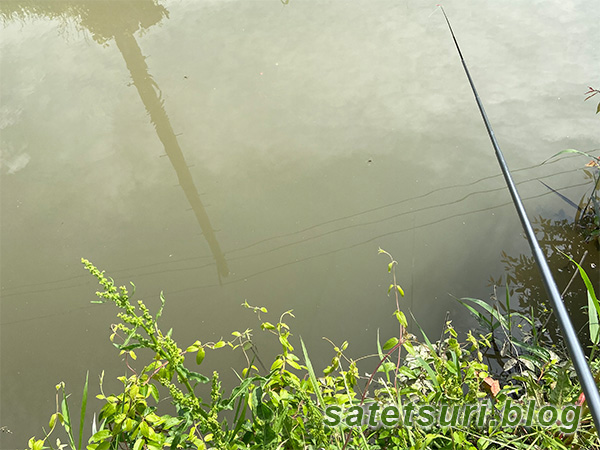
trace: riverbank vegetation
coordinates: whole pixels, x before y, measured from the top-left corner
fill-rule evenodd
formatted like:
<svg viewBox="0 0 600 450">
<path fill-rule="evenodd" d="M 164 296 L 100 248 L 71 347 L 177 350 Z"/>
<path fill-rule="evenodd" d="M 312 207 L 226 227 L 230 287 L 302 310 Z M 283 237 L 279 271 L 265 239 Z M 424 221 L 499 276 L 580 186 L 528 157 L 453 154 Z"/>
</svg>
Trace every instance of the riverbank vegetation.
<svg viewBox="0 0 600 450">
<path fill-rule="evenodd" d="M 159 321 L 166 301 L 161 294 L 161 307 L 154 315 L 141 300 L 134 300 L 135 286 L 131 295 L 125 286 L 118 286 L 87 259 L 82 264 L 100 282 L 99 302 L 112 302 L 119 311 L 109 339 L 123 356 L 129 375 L 119 378 L 123 390 L 115 393 L 105 392 L 101 376 L 99 389 L 86 381 L 77 414 L 63 382 L 57 385 L 56 409 L 42 438 L 30 438 L 29 449 L 61 448 L 97 450 L 120 449 L 138 450 L 179 449 L 414 449 L 600 449 L 600 444 L 572 365 L 561 345 L 551 348 L 543 343 L 544 327 L 533 314 L 523 314 L 512 309 L 508 287 L 503 300 L 490 304 L 477 299 L 459 299 L 480 322 L 481 330 L 460 336 L 448 319 L 438 341 L 429 340 L 414 320 L 420 338 L 408 332 L 408 323 L 401 307 L 402 289 L 396 279 L 396 262 L 385 250 L 379 252 L 386 257 L 391 279 L 388 293 L 395 301 L 398 336 L 375 342 L 375 355 L 360 362 L 371 361 L 369 373 L 360 373 L 358 360 L 347 357 L 348 342 L 334 344 L 331 362 L 325 369 L 314 367 L 303 341 L 292 333 L 289 323 L 294 317 L 292 311 L 284 311 L 275 322 L 267 321 L 267 308 L 242 304 L 257 315 L 261 330 L 272 334 L 282 350 L 266 368 L 259 369 L 252 342 L 252 330 L 234 331 L 230 341 L 176 343 L 177 330 L 162 331 Z M 345 410 L 352 406 L 393 405 L 399 410 L 408 403 L 457 405 L 488 403 L 491 413 L 484 423 L 425 427 L 400 421 L 398 426 L 388 427 L 366 423 L 358 426 L 326 426 L 325 410 L 333 405 Z M 581 407 L 580 424 L 573 433 L 559 421 L 547 426 L 515 422 L 511 427 L 502 426 L 500 419 L 506 405 L 528 405 L 533 401 L 538 410 L 544 405 Z M 208 350 L 223 348 L 245 353 L 247 365 L 237 369 L 240 383 L 225 394 L 217 372 L 207 375 L 200 371 Z M 105 402 L 100 411 L 86 411 L 89 394 Z M 589 359 L 594 374 L 600 374 L 600 359 L 593 349 Z M 590 308 L 597 312 L 598 303 L 590 283 Z M 599 337 L 597 327 L 589 331 L 596 345 Z M 92 429 L 92 435 L 86 446 L 82 439 Z M 199 395 L 203 385 L 209 386 L 203 398 Z"/>
</svg>

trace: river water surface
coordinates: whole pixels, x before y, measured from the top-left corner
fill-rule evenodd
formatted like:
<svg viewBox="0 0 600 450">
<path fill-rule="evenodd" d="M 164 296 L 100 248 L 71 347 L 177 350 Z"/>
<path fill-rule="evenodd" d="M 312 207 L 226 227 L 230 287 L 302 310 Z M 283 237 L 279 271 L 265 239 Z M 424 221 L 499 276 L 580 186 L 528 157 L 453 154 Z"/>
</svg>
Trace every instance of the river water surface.
<svg viewBox="0 0 600 450">
<path fill-rule="evenodd" d="M 116 313 L 112 305 L 91 305 L 97 285 L 78 262 L 84 256 L 122 284 L 134 281 L 139 296 L 155 309 L 161 290 L 168 300 L 162 322 L 184 348 L 198 339 L 204 342 L 230 336 L 231 331 L 254 327 L 261 359 L 267 363 L 277 351 L 276 343 L 261 333 L 253 313 L 239 306 L 244 301 L 270 309 L 266 319 L 274 323 L 283 311 L 293 309 L 292 334 L 302 336 L 320 370 L 331 356 L 331 346 L 320 338 L 350 342 L 348 356 L 357 357 L 374 351 L 378 328 L 385 340 L 396 332 L 393 299 L 385 296 L 390 280 L 382 247 L 398 259 L 398 278 L 406 293 L 401 305 L 436 339 L 447 312 L 461 331 L 476 326 L 452 296 L 490 298 L 489 280 L 504 275 L 503 251 L 516 257 L 529 251 L 444 19 L 433 1 L 276 1 L 96 1 L 2 1 L 0 122 L 1 132 L 1 408 L 2 448 L 24 447 L 53 414 L 55 385 L 64 379 L 77 411 L 85 373 L 90 370 L 90 394 L 98 393 L 98 377 L 103 369 L 108 391 L 127 368 L 107 338 Z M 445 6 L 530 215 L 572 220 L 575 210 L 539 182 L 538 178 L 577 203 L 591 186 L 581 169 L 586 159 L 570 158 L 539 166 L 542 161 L 566 147 L 590 151 L 598 147 L 597 103 L 582 101 L 588 85 L 600 85 L 598 51 L 599 3 L 576 1 L 479 3 L 450 1 Z M 227 384 L 244 365 L 243 354 L 222 350 L 207 355 L 202 373 L 218 369 Z M 587 267 L 597 279 L 597 253 L 590 255 Z"/>
</svg>

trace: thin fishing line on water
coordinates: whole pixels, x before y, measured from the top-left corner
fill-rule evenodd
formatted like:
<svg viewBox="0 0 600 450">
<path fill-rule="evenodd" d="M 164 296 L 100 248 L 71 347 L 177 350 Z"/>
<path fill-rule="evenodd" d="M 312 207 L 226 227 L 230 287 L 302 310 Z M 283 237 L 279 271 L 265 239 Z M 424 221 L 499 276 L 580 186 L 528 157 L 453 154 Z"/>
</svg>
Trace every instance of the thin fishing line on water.
<svg viewBox="0 0 600 450">
<path fill-rule="evenodd" d="M 411 201 L 421 200 L 439 192 L 446 192 L 451 189 L 473 186 L 485 181 L 501 177 L 501 173 L 493 175 L 484 177 L 467 183 L 463 183 L 437 188 L 415 197 L 407 198 L 387 204 L 361 211 L 357 213 L 340 217 L 326 221 L 292 232 L 277 235 L 257 241 L 243 247 L 239 247 L 225 252 L 226 256 L 278 239 L 289 237 L 340 221 L 354 218 L 366 214 L 395 206 Z M 114 275 L 122 275 L 142 269 L 205 259 L 212 259 L 213 255 L 205 255 L 185 258 L 181 258 L 126 268 L 122 268 L 110 272 Z M 9 297 L 22 294 L 10 291 L 37 286 L 44 286 L 87 278 L 86 274 L 17 286 L 4 289 L 2 297 Z M 141 274 L 130 274 L 134 276 L 158 274 L 164 272 L 176 272 L 209 267 L 214 264 L 212 262 L 199 266 L 194 266 L 189 268 L 165 269 L 154 272 L 145 272 Z M 527 180 L 517 183 L 519 185 L 535 180 L 540 180 L 563 174 L 567 174 L 580 170 L 580 168 L 558 172 Z M 540 164 L 515 169 L 513 173 L 521 172 L 540 167 Z M 485 191 L 475 191 L 461 199 L 463 200 L 474 194 L 491 192 L 504 189 L 503 187 Z M 270 252 L 267 251 L 228 259 L 235 260 L 251 256 L 255 256 Z M 543 164 L 549 166 L 569 157 L 564 157 Z M 440 205 L 433 205 L 418 211 L 436 208 Z M 566 186 L 558 189 L 567 189 L 581 185 Z M 587 152 L 591 154 L 600 150 L 594 149 Z M 42 291 L 29 291 L 23 293 L 34 292 L 44 292 Z M 457 203 L 445 203 L 441 205 Z M 340 232 L 346 228 L 340 228 Z"/>
<path fill-rule="evenodd" d="M 286 267 L 354 248 L 368 244 L 378 239 L 414 230 L 436 225 L 445 221 L 457 218 L 464 218 L 464 216 L 493 210 L 513 205 L 511 201 L 475 210 L 459 213 L 444 217 L 438 220 L 421 224 L 417 227 L 413 226 L 406 228 L 378 235 L 354 244 L 298 259 L 271 267 L 263 270 L 246 275 L 241 276 L 237 279 L 223 282 L 222 284 L 216 283 L 194 286 L 182 289 L 165 291 L 165 295 L 172 295 L 199 290 L 224 286 L 245 282 L 249 279 Z M 93 304 L 71 309 L 67 312 L 55 313 L 13 321 L 0 323 L 0 325 L 10 325 L 38 320 L 64 315 L 75 311 L 79 311 L 99 306 Z M 70 289 L 93 283 L 93 280 L 88 283 L 83 283 L 65 287 L 59 287 L 22 293 L 12 294 L 10 295 L 22 295 L 34 293 L 45 293 L 49 291 L 57 291 L 66 289 Z M 545 193 L 524 198 L 526 200 L 531 200 L 554 194 L 551 192 L 545 192 Z M 209 263 L 198 267 L 192 267 L 181 270 L 188 270 L 201 269 L 214 266 L 214 263 Z M 588 183 L 582 183 L 565 187 L 559 189 L 564 189 L 583 186 Z M 134 276 L 139 279 L 149 275 L 147 273 Z M 160 272 L 154 272 L 152 274 L 162 273 Z"/>
<path fill-rule="evenodd" d="M 231 258 L 227 260 L 235 261 L 263 255 L 292 246 L 301 244 L 339 232 L 363 226 L 371 225 L 405 216 L 407 215 L 458 204 L 475 195 L 497 192 L 506 189 L 502 186 L 497 188 L 471 192 L 456 200 L 428 206 L 403 212 L 377 220 L 342 227 L 307 238 L 285 244 L 263 251 Z M 119 270 L 111 272 L 114 276 L 118 274 L 137 278 L 164 273 L 177 273 L 190 270 L 198 270 L 211 267 L 215 264 L 211 261 L 202 265 L 171 269 L 167 268 L 151 272 L 135 273 L 139 269 L 177 263 L 184 261 L 194 261 L 213 257 L 208 255 L 203 257 L 191 257 Z M 6 289 L 2 294 L 2 298 L 7 298 L 15 296 L 67 289 L 89 284 L 88 282 L 76 284 L 69 286 L 61 286 L 54 288 L 48 288 L 30 291 L 14 292 L 10 291 L 37 286 L 45 286 L 56 283 L 88 278 L 86 274 L 73 277 L 45 282 L 18 286 Z M 522 181 L 516 184 L 520 185 L 552 177 L 556 175 L 572 173 L 581 169 L 572 169 Z M 554 190 L 565 190 L 589 184 L 585 182 L 577 184 L 560 187 Z M 422 225 L 428 226 L 442 222 L 456 216 L 456 215 L 444 217 L 438 221 Z M 491 208 L 486 208 L 478 210 L 468 211 L 460 214 L 467 215 L 488 210 Z M 553 193 L 548 192 L 538 196 L 527 197 L 527 200 L 538 198 Z M 414 199 L 406 199 L 393 203 L 396 205 L 407 202 Z M 293 236 L 301 232 L 294 232 L 286 236 Z M 240 250 L 226 251 L 226 255 Z M 494 206 L 490 209 L 504 206 L 505 204 Z M 442 190 L 442 187 L 434 191 Z M 383 206 L 375 209 L 383 209 Z"/>
</svg>

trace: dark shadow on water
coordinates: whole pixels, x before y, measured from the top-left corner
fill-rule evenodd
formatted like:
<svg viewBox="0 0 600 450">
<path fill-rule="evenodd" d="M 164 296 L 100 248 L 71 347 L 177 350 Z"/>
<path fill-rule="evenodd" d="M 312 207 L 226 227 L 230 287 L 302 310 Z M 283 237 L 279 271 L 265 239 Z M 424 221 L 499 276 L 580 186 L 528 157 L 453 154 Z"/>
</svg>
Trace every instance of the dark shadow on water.
<svg viewBox="0 0 600 450">
<path fill-rule="evenodd" d="M 547 258 L 559 290 L 563 295 L 564 302 L 583 347 L 588 351 L 589 337 L 587 307 L 587 292 L 586 287 L 578 273 L 578 269 L 564 254 L 568 255 L 574 260 L 582 264 L 593 284 L 597 293 L 599 285 L 599 253 L 596 241 L 586 242 L 581 233 L 581 229 L 573 220 L 565 218 L 557 219 L 549 219 L 538 216 L 532 222 L 541 248 Z M 547 297 L 538 268 L 532 256 L 528 254 L 512 255 L 502 252 L 502 261 L 505 266 L 505 275 L 498 278 L 491 277 L 491 283 L 502 288 L 508 284 L 512 300 L 517 303 L 510 306 L 525 315 L 536 317 L 539 327 L 547 330 L 541 339 L 552 345 L 563 346 L 557 321 Z"/>
</svg>

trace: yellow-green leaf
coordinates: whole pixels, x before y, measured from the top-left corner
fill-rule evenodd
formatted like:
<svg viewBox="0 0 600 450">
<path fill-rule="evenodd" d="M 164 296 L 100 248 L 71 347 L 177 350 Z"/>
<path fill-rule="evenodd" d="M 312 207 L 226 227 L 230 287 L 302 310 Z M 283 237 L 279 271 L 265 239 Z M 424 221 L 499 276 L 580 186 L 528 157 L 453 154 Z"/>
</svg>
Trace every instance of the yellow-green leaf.
<svg viewBox="0 0 600 450">
<path fill-rule="evenodd" d="M 396 346 L 399 343 L 398 338 L 394 337 L 392 338 L 391 338 L 385 343 L 383 347 L 383 351 L 389 350 Z"/>
<path fill-rule="evenodd" d="M 202 363 L 205 357 L 205 351 L 203 347 L 200 347 L 198 350 L 196 357 L 196 362 L 199 366 Z"/>
</svg>

